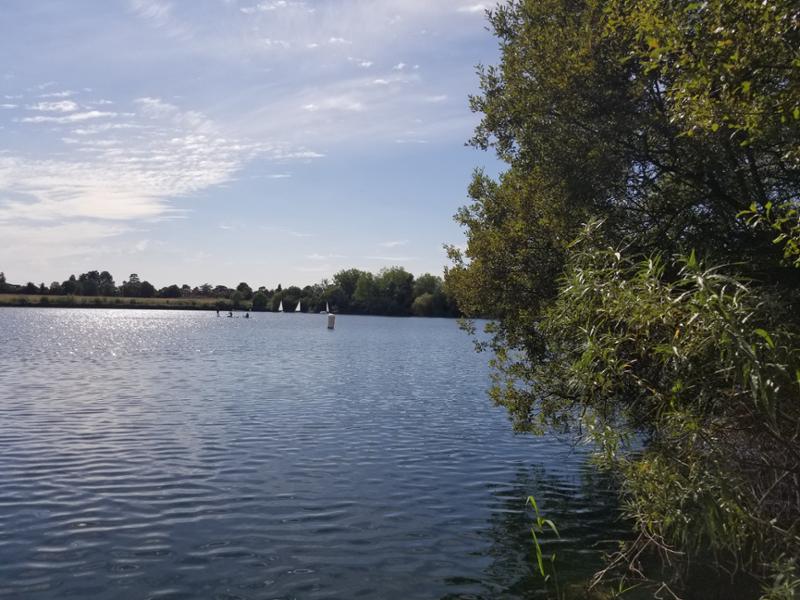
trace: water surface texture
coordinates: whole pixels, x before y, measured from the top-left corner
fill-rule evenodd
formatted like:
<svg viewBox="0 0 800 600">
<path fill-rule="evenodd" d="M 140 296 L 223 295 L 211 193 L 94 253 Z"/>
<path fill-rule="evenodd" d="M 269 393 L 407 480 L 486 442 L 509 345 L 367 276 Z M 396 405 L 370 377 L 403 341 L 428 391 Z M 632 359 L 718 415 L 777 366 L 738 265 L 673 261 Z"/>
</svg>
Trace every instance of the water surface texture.
<svg viewBox="0 0 800 600">
<path fill-rule="evenodd" d="M 585 468 L 585 456 L 553 440 L 513 435 L 505 413 L 487 400 L 487 356 L 475 353 L 470 339 L 450 320 L 338 316 L 336 331 L 326 330 L 324 315 L 254 314 L 252 319 L 217 317 L 213 312 L 29 309 L 0 309 L 0 598 L 541 598 L 541 581 L 535 570 L 524 497 L 535 494 L 543 511 L 560 525 L 562 540 L 554 544 L 563 578 L 588 576 L 597 566 L 602 542 L 619 534 L 610 491 Z"/>
</svg>

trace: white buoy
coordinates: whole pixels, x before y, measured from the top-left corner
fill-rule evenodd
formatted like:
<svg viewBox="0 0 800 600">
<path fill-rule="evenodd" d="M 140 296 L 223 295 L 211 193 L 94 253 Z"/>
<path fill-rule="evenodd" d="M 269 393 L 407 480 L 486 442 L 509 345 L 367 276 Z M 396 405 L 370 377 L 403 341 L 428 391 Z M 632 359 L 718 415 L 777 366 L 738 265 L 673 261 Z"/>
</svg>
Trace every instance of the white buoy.
<svg viewBox="0 0 800 600">
<path fill-rule="evenodd" d="M 331 313 L 329 313 L 327 317 L 327 328 L 331 330 L 333 330 L 335 325 L 335 314 Z"/>
</svg>

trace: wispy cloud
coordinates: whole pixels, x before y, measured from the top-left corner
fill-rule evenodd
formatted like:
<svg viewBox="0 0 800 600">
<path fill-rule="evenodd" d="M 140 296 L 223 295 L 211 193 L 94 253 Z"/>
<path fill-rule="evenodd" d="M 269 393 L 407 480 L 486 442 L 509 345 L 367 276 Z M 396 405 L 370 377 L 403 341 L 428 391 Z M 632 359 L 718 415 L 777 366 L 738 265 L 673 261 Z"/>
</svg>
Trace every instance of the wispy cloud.
<svg viewBox="0 0 800 600">
<path fill-rule="evenodd" d="M 40 115 L 19 119 L 23 123 L 50 123 L 63 124 L 80 122 L 95 119 L 108 118 L 117 116 L 117 113 L 93 110 L 84 112 L 74 113 L 64 116 L 46 116 Z"/>
<path fill-rule="evenodd" d="M 63 113 L 77 111 L 80 107 L 76 102 L 68 100 L 61 101 L 40 102 L 26 107 L 30 110 L 45 112 L 59 112 Z"/>
<path fill-rule="evenodd" d="M 477 3 L 477 4 L 461 6 L 456 11 L 464 13 L 481 14 L 487 10 L 487 5 L 481 3 Z"/>
<path fill-rule="evenodd" d="M 59 156 L 32 159 L 20 156 L 0 156 L 0 190 L 6 198 L 0 197 L 0 223 L 24 223 L 49 228 L 45 223 L 68 219 L 95 219 L 119 222 L 159 218 L 177 214 L 170 200 L 230 181 L 246 162 L 258 154 L 269 151 L 269 146 L 227 139 L 218 133 L 210 120 L 197 111 L 182 111 L 177 106 L 152 98 L 140 98 L 133 102 L 135 112 L 123 115 L 93 111 L 57 116 L 38 116 L 21 119 L 21 123 L 48 123 L 67 126 L 92 119 L 107 118 L 110 122 L 73 130 L 72 135 L 62 136 L 63 142 L 75 149 L 69 159 Z M 150 127 L 155 127 L 143 135 L 139 130 Z"/>
<path fill-rule="evenodd" d="M 377 244 L 382 247 L 388 248 L 392 248 L 396 247 L 403 246 L 409 243 L 409 240 L 399 240 L 395 241 L 388 241 Z"/>
<path fill-rule="evenodd" d="M 60 91 L 41 94 L 37 97 L 42 98 L 64 98 L 76 95 L 77 92 L 70 90 L 64 90 Z"/>
</svg>

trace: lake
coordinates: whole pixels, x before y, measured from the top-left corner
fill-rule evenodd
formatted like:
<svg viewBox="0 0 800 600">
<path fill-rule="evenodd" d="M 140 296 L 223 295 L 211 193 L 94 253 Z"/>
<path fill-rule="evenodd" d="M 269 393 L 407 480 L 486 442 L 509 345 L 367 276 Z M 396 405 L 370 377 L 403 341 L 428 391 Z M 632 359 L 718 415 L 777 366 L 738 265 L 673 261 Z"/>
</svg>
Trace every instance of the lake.
<svg viewBox="0 0 800 600">
<path fill-rule="evenodd" d="M 514 435 L 505 413 L 487 398 L 488 355 L 475 353 L 471 339 L 452 320 L 338 316 L 334 332 L 325 328 L 325 315 L 260 313 L 250 319 L 218 317 L 213 312 L 0 308 L 0 598 L 540 598 L 543 592 L 529 533 L 531 517 L 524 500 L 531 493 L 560 529 L 561 539 L 545 546 L 556 553 L 562 580 L 586 578 L 600 565 L 600 552 L 626 528 L 615 517 L 613 492 L 586 464 L 586 455 L 555 439 Z"/>
</svg>

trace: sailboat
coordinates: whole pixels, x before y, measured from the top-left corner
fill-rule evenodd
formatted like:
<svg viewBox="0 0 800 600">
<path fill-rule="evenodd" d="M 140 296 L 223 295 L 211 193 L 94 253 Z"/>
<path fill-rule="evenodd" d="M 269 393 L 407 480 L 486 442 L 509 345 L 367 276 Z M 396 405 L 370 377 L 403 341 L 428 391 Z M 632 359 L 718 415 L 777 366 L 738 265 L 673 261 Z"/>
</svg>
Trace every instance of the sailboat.
<svg viewBox="0 0 800 600">
<path fill-rule="evenodd" d="M 329 314 L 330 312 L 328 302 L 326 302 L 326 306 L 324 311 L 320 311 L 320 314 Z"/>
<path fill-rule="evenodd" d="M 301 301 L 298 301 L 298 303 L 296 307 L 294 312 L 301 312 Z"/>
<path fill-rule="evenodd" d="M 284 310 L 282 300 L 281 300 L 278 307 L 277 312 L 284 312 Z"/>
</svg>

